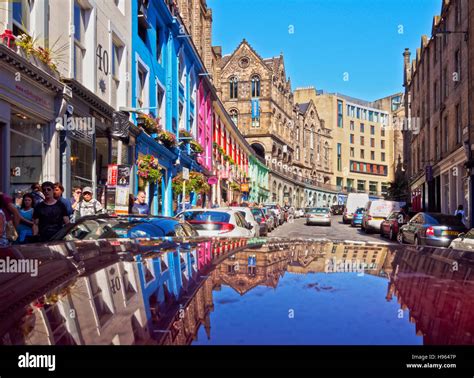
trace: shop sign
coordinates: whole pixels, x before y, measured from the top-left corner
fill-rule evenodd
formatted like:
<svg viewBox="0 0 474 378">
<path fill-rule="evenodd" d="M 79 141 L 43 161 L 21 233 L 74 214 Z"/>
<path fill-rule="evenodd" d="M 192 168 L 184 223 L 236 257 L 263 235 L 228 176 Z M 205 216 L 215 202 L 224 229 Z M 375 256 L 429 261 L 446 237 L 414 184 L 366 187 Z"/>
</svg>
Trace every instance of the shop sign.
<svg viewBox="0 0 474 378">
<path fill-rule="evenodd" d="M 182 174 L 183 180 L 189 180 L 189 174 L 190 172 L 188 168 L 184 167 L 183 166 Z"/>
<path fill-rule="evenodd" d="M 241 184 L 241 192 L 249 192 L 249 185 L 248 183 L 245 183 Z"/>
<path fill-rule="evenodd" d="M 118 170 L 118 165 L 116 164 L 109 164 L 108 167 L 108 175 L 107 186 L 110 187 L 115 187 L 117 186 Z"/>
<path fill-rule="evenodd" d="M 129 187 L 130 183 L 130 167 L 126 165 L 118 165 L 117 168 L 117 178 L 116 176 L 117 183 L 116 185 Z"/>
<path fill-rule="evenodd" d="M 126 215 L 129 211 L 129 191 L 131 167 L 127 165 L 117 165 L 117 185 L 116 189 L 115 210 L 116 214 L 122 214 Z"/>
</svg>

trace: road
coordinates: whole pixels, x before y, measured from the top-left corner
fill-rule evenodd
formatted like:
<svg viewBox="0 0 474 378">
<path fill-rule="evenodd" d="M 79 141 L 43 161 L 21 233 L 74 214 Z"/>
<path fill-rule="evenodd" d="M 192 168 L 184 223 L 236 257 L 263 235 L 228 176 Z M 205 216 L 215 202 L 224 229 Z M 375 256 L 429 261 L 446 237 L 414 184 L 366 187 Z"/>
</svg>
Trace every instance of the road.
<svg viewBox="0 0 474 378">
<path fill-rule="evenodd" d="M 362 232 L 360 228 L 354 228 L 349 225 L 343 224 L 342 220 L 342 216 L 333 216 L 331 226 L 317 226 L 313 225 L 309 226 L 305 224 L 305 218 L 300 218 L 296 219 L 292 222 L 287 222 L 269 234 L 269 236 L 280 237 L 288 237 L 327 238 L 333 240 L 339 240 L 383 242 L 389 244 L 398 244 L 395 242 L 391 241 L 387 238 L 383 238 L 378 234 L 366 234 Z"/>
</svg>

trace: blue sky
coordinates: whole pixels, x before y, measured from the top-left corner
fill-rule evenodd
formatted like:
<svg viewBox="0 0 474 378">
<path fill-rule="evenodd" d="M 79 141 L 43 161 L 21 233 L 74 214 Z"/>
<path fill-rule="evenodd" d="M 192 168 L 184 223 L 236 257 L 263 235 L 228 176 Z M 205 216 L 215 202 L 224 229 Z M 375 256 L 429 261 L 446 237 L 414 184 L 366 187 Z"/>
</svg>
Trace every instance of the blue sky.
<svg viewBox="0 0 474 378">
<path fill-rule="evenodd" d="M 337 92 L 371 101 L 403 90 L 403 50 L 408 46 L 412 52 L 412 59 L 420 42 L 422 34 L 430 35 L 433 15 L 441 13 L 441 0 L 206 0 L 213 13 L 213 45 L 222 45 L 223 54 L 231 53 L 245 37 L 263 58 L 284 54 L 287 73 L 291 78 L 293 89 L 300 86 L 311 86 L 331 92 Z M 348 80 L 344 80 L 344 73 L 348 73 Z"/>
</svg>

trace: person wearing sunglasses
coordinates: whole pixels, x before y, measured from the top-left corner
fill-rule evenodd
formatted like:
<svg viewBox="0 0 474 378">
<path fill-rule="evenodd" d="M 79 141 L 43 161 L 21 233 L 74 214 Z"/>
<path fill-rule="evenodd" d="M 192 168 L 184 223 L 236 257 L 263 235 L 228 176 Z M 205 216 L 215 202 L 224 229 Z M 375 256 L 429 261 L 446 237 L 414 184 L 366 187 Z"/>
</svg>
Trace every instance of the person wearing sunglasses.
<svg viewBox="0 0 474 378">
<path fill-rule="evenodd" d="M 82 199 L 82 191 L 81 187 L 77 186 L 76 186 L 73 188 L 71 201 L 72 209 L 75 211 L 79 203 Z"/>
<path fill-rule="evenodd" d="M 62 202 L 55 199 L 54 196 L 54 183 L 50 182 L 44 182 L 42 185 L 42 191 L 45 197 L 44 201 L 35 206 L 33 214 L 33 235 L 39 236 L 39 240 L 44 242 L 49 240 L 65 225 L 69 223 L 69 218 L 66 206 Z"/>
</svg>

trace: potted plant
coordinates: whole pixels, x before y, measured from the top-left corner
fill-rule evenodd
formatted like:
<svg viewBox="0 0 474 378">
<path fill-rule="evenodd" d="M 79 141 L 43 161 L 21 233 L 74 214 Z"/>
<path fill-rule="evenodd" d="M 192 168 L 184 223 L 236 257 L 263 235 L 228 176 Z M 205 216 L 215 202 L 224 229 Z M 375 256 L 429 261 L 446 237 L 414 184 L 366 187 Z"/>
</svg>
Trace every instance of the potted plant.
<svg viewBox="0 0 474 378">
<path fill-rule="evenodd" d="M 139 187 L 142 188 L 144 187 L 146 182 L 153 183 L 161 180 L 162 175 L 158 159 L 152 155 L 148 154 L 141 157 L 136 161 L 137 168 L 137 172 L 139 179 Z"/>
<path fill-rule="evenodd" d="M 189 141 L 193 138 L 192 134 L 188 131 L 184 129 L 180 129 L 179 132 L 179 137 L 181 138 L 185 138 L 187 139 L 183 139 L 184 144 L 185 143 L 189 143 Z"/>
<path fill-rule="evenodd" d="M 190 145 L 191 151 L 194 153 L 199 154 L 203 152 L 204 150 L 200 143 L 199 143 L 195 140 L 191 140 Z"/>
<path fill-rule="evenodd" d="M 153 137 L 161 131 L 160 121 L 159 117 L 155 118 L 152 114 L 148 114 L 140 113 L 137 117 L 137 126 L 141 127 L 149 134 Z"/>
<path fill-rule="evenodd" d="M 189 175 L 189 180 L 186 181 L 185 192 L 186 196 L 187 195 L 192 192 L 199 193 L 207 192 L 210 188 L 210 187 L 205 177 L 202 173 L 192 171 Z M 183 185 L 184 181 L 182 177 L 182 172 L 173 178 L 172 182 L 172 186 L 174 193 L 181 194 L 183 190 Z"/>
<path fill-rule="evenodd" d="M 168 148 L 172 148 L 177 146 L 177 140 L 175 134 L 171 132 L 164 130 L 162 130 L 158 135 L 158 139 Z"/>
</svg>

